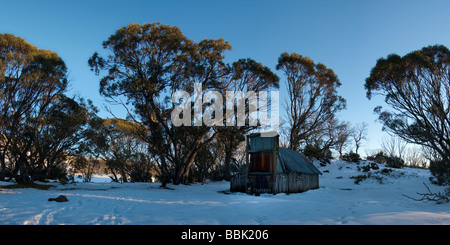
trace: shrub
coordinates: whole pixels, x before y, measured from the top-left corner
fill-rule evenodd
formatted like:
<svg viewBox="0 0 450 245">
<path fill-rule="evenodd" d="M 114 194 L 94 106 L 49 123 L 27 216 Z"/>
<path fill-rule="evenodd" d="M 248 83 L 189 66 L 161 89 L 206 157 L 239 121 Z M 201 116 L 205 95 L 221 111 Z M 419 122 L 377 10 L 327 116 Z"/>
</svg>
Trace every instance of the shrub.
<svg viewBox="0 0 450 245">
<path fill-rule="evenodd" d="M 370 165 L 366 165 L 366 166 L 359 167 L 359 165 L 357 169 L 358 171 L 369 172 L 371 169 Z"/>
<path fill-rule="evenodd" d="M 366 159 L 372 161 L 379 163 L 386 163 L 386 158 L 388 157 L 384 154 L 385 153 L 381 151 L 371 156 L 367 156 Z"/>
<path fill-rule="evenodd" d="M 429 167 L 431 174 L 435 177 L 436 181 L 431 181 L 435 184 L 442 185 L 446 185 L 450 184 L 450 164 L 444 161 L 440 160 L 436 161 L 431 161 L 430 163 L 430 167 Z"/>
<path fill-rule="evenodd" d="M 360 155 L 356 153 L 350 152 L 351 153 L 347 153 L 342 156 L 342 160 L 350 162 L 359 162 L 360 159 L 361 161 Z"/>
<path fill-rule="evenodd" d="M 368 179 L 372 179 L 377 180 L 379 184 L 384 184 L 384 177 L 377 174 L 378 173 L 366 172 L 366 174 L 349 177 L 352 179 L 355 179 L 354 183 L 357 184 L 358 184 L 362 181 Z"/>
<path fill-rule="evenodd" d="M 362 181 L 367 179 L 371 179 L 376 180 L 379 184 L 383 184 L 390 179 L 394 178 L 395 179 L 400 178 L 406 174 L 400 170 L 398 171 L 394 171 L 393 169 L 389 168 L 385 168 L 381 170 L 374 171 L 370 171 L 371 166 L 369 165 L 365 165 L 367 166 L 358 167 L 358 171 L 363 171 L 365 174 L 350 177 L 351 179 L 355 179 L 354 184 L 358 184 Z"/>
<path fill-rule="evenodd" d="M 390 174 L 394 171 L 393 170 L 389 168 L 385 168 L 379 171 L 381 172 L 379 173 L 389 175 Z"/>
<path fill-rule="evenodd" d="M 332 153 L 330 149 L 328 148 L 322 149 L 316 146 L 309 144 L 307 145 L 306 145 L 303 151 L 304 155 L 311 158 L 322 159 L 331 159 L 332 157 Z"/>
<path fill-rule="evenodd" d="M 399 157 L 395 156 L 388 156 L 384 159 L 386 160 L 386 165 L 393 168 L 401 168 L 404 164 L 404 160 Z"/>
<path fill-rule="evenodd" d="M 52 187 L 56 187 L 54 185 L 40 184 L 32 182 L 30 183 L 20 183 L 3 186 L 2 187 L 2 188 L 7 189 L 17 189 L 28 188 L 32 188 L 42 190 L 47 190 Z"/>
<path fill-rule="evenodd" d="M 357 184 L 358 184 L 362 181 L 368 178 L 368 176 L 366 175 L 359 175 L 350 177 L 351 179 L 355 179 L 354 183 Z"/>
</svg>

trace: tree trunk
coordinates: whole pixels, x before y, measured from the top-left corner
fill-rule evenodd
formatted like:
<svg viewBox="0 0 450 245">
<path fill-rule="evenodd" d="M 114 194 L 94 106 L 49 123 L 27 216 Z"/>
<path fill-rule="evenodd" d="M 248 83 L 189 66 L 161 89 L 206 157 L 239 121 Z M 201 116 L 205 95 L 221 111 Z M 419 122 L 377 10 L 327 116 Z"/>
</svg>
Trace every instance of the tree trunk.
<svg viewBox="0 0 450 245">
<path fill-rule="evenodd" d="M 201 148 L 206 146 L 210 142 L 219 134 L 216 132 L 209 138 L 202 143 L 201 141 L 204 137 L 209 131 L 208 129 L 200 133 L 197 137 L 192 143 L 189 149 L 179 161 L 179 164 L 175 164 L 177 167 L 175 174 L 173 184 L 177 185 L 181 183 L 188 184 L 189 182 L 188 178 L 190 169 L 194 161 L 197 154 Z"/>
<path fill-rule="evenodd" d="M 16 175 L 15 179 L 17 183 L 29 183 L 31 182 L 31 178 L 29 177 L 29 173 L 26 162 L 25 161 L 22 157 L 20 157 L 18 163 L 17 161 L 18 166 L 18 170 L 21 172 L 17 175 Z"/>
<path fill-rule="evenodd" d="M 186 164 L 182 163 L 178 168 L 176 168 L 175 174 L 173 182 L 173 184 L 177 185 L 182 184 L 186 184 L 186 180 L 188 176 L 188 173 L 186 173 Z"/>
<path fill-rule="evenodd" d="M 0 174 L 0 181 L 4 181 L 6 176 L 6 165 L 5 160 L 2 156 L 2 158 L 0 158 L 0 164 L 1 162 L 0 169 L 1 167 Z"/>
<path fill-rule="evenodd" d="M 231 177 L 231 168 L 232 152 L 231 148 L 227 148 L 225 154 L 224 172 L 224 180 L 229 181 L 230 181 Z"/>
<path fill-rule="evenodd" d="M 109 177 L 113 180 L 111 181 L 118 182 L 119 182 L 118 178 L 115 172 L 115 171 L 111 165 L 112 164 L 107 164 L 110 170 L 110 171 L 113 175 L 113 177 Z"/>
<path fill-rule="evenodd" d="M 164 153 L 160 153 L 159 155 L 161 163 L 160 170 L 160 174 L 161 174 L 160 178 L 161 183 L 161 187 L 166 187 L 167 183 L 170 183 L 170 176 L 168 171 L 167 168 L 166 157 L 165 159 Z"/>
<path fill-rule="evenodd" d="M 4 181 L 6 177 L 6 154 L 8 150 L 7 150 L 9 146 L 10 142 L 10 140 L 9 139 L 5 137 L 6 139 L 6 143 L 5 141 L 3 147 L 3 151 L 0 157 L 1 168 L 0 175 L 0 181 Z M 12 176 L 8 177 L 11 178 L 11 177 Z"/>
<path fill-rule="evenodd" d="M 188 154 L 185 158 L 183 158 L 180 164 L 178 169 L 176 171 L 173 183 L 176 185 L 181 184 L 189 184 L 189 180 L 188 178 L 190 169 L 194 161 L 196 155 L 198 151 L 194 151 L 196 152 L 192 152 L 192 154 Z"/>
<path fill-rule="evenodd" d="M 121 174 L 122 179 L 122 183 L 124 183 L 128 182 L 128 181 L 125 170 L 125 164 L 126 164 L 125 162 L 121 162 L 120 174 Z"/>
</svg>

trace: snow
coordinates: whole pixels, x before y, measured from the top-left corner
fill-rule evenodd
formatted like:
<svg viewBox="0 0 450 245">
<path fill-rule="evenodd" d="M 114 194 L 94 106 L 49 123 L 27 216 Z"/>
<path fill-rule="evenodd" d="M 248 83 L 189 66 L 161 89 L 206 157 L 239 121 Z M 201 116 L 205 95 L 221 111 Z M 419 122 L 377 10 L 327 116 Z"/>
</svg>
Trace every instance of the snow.
<svg viewBox="0 0 450 245">
<path fill-rule="evenodd" d="M 75 224 L 106 224 L 110 225 L 129 224 L 163 225 L 170 224 L 203 225 L 217 224 L 224 225 L 264 225 L 333 224 L 363 225 L 370 224 L 450 224 L 450 203 L 438 204 L 431 202 L 419 202 L 406 198 L 403 194 L 413 197 L 418 197 L 416 192 L 427 192 L 422 182 L 427 184 L 433 192 L 443 192 L 445 187 L 433 185 L 429 182 L 430 174 L 428 170 L 407 168 L 396 169 L 389 175 L 375 174 L 376 170 L 371 170 L 374 175 L 383 177 L 381 184 L 376 178 L 366 179 L 357 184 L 350 177 L 365 174 L 357 170 L 358 166 L 365 166 L 367 162 L 357 164 L 334 160 L 326 167 L 317 167 L 324 173 L 320 177 L 320 188 L 297 194 L 263 194 L 259 196 L 253 196 L 242 193 L 229 193 L 229 182 L 210 182 L 206 184 L 178 185 L 169 185 L 164 189 L 159 187 L 161 183 L 112 183 L 107 177 L 95 176 L 94 183 L 78 183 L 62 185 L 58 183 L 42 183 L 56 186 L 46 190 L 41 190 L 28 188 L 18 189 L 0 189 L 0 224 L 5 225 L 15 224 L 36 225 Z M 65 195 L 70 201 L 60 203 L 48 201 L 48 198 Z M 0 182 L 0 188 L 11 183 Z M 379 163 L 380 170 L 386 167 Z"/>
</svg>

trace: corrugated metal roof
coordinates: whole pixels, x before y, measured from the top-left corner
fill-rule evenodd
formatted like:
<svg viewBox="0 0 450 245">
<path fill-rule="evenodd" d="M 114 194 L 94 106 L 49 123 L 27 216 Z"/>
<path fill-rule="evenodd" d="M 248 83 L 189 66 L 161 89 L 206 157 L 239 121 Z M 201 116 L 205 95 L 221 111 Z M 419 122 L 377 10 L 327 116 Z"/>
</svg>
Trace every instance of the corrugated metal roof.
<svg viewBox="0 0 450 245">
<path fill-rule="evenodd" d="M 307 157 L 301 153 L 284 148 L 280 147 L 279 150 L 279 157 L 281 157 L 281 164 L 283 164 L 284 170 L 288 172 L 297 172 L 309 174 L 322 174 Z"/>
</svg>

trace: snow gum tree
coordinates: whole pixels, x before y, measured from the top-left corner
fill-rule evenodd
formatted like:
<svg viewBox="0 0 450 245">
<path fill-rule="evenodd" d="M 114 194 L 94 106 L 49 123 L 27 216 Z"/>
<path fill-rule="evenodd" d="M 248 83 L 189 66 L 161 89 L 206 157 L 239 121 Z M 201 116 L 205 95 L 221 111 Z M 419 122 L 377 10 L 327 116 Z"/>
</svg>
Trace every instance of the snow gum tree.
<svg viewBox="0 0 450 245">
<path fill-rule="evenodd" d="M 341 84 L 337 76 L 332 69 L 328 68 L 322 63 L 316 63 L 308 57 L 305 57 L 299 54 L 286 52 L 281 54 L 278 60 L 277 70 L 283 71 L 286 79 L 286 83 L 288 91 L 287 104 L 288 125 L 289 148 L 298 151 L 302 145 L 313 144 L 317 146 L 314 142 L 327 130 L 327 124 L 334 120 L 335 112 L 345 109 L 346 105 L 345 99 L 337 94 L 337 89 Z"/>
<path fill-rule="evenodd" d="M 384 58 L 380 58 L 372 69 L 370 75 L 366 80 L 365 85 L 368 100 L 375 94 L 380 94 L 385 97 L 385 101 L 393 110 L 383 110 L 381 106 L 375 107 L 375 112 L 379 114 L 379 119 L 383 124 L 383 129 L 396 135 L 408 142 L 420 145 L 430 149 L 435 153 L 429 169 L 439 169 L 439 176 L 445 176 L 446 182 L 450 181 L 450 51 L 443 45 L 433 45 L 411 52 L 403 56 L 392 54 Z"/>
<path fill-rule="evenodd" d="M 226 130 L 219 130 L 217 125 L 204 125 L 197 117 L 187 118 L 193 123 L 173 126 L 171 113 L 179 105 L 171 101 L 170 97 L 177 91 L 184 91 L 190 94 L 195 93 L 196 84 L 202 84 L 202 94 L 212 90 L 217 91 L 223 95 L 239 81 L 243 81 L 242 86 L 247 89 L 262 88 L 268 87 L 266 83 L 278 84 L 278 77 L 267 68 L 251 60 L 242 60 L 232 66 L 224 63 L 225 52 L 231 50 L 231 45 L 222 38 L 216 39 L 204 39 L 199 42 L 195 42 L 185 37 L 178 27 L 165 25 L 159 23 L 131 24 L 119 29 L 103 43 L 103 47 L 109 53 L 105 59 L 96 52 L 89 60 L 90 67 L 98 74 L 102 71 L 106 71 L 100 82 L 100 93 L 112 102 L 122 104 L 127 110 L 130 118 L 148 128 L 144 141 L 149 143 L 153 152 L 158 158 L 160 177 L 163 185 L 170 181 L 176 184 L 187 184 L 190 170 L 199 151 Z M 195 111 L 206 112 L 206 108 L 212 103 L 195 106 L 195 100 L 191 108 Z M 222 118 L 215 118 L 216 122 L 221 122 Z M 250 86 L 252 81 L 256 84 L 254 88 Z M 233 142 L 230 149 L 236 146 Z"/>
<path fill-rule="evenodd" d="M 64 95 L 68 83 L 66 66 L 64 62 L 55 52 L 38 48 L 28 43 L 22 38 L 9 34 L 0 34 L 0 170 L 0 181 L 6 177 L 13 178 L 22 183 L 56 176 L 58 171 L 64 169 L 59 167 L 67 156 L 67 151 L 76 145 L 81 136 L 80 132 L 90 116 L 96 112 L 89 102 L 77 101 Z"/>
</svg>

